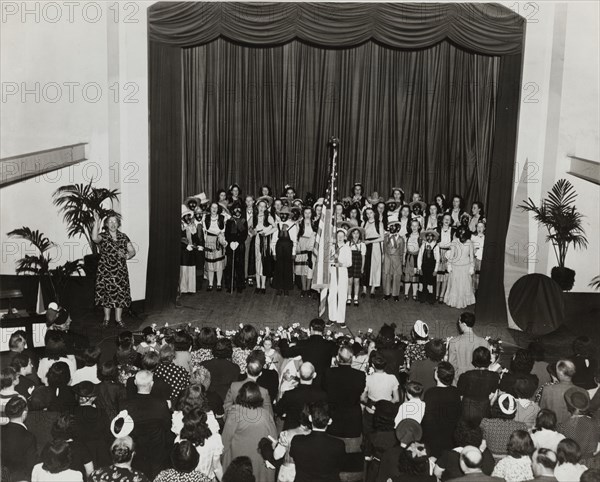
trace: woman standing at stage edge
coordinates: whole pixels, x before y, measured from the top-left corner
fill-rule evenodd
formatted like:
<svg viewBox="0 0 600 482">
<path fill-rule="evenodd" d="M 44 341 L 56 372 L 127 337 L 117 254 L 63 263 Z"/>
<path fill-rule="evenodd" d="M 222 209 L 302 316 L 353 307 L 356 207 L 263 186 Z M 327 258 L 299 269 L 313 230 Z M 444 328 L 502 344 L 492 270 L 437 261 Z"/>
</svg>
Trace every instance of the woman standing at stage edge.
<svg viewBox="0 0 600 482">
<path fill-rule="evenodd" d="M 104 311 L 103 327 L 109 325 L 111 309 L 115 308 L 115 321 L 118 326 L 123 327 L 122 316 L 122 309 L 131 305 L 131 297 L 128 271 L 126 262 L 134 257 L 136 252 L 128 236 L 120 231 L 121 221 L 115 213 L 101 220 L 98 213 L 94 212 L 94 224 L 92 232 L 92 240 L 99 245 L 99 252 L 100 256 L 96 278 L 95 291 L 95 303 L 102 306 Z M 99 232 L 102 224 L 103 230 Z"/>
</svg>

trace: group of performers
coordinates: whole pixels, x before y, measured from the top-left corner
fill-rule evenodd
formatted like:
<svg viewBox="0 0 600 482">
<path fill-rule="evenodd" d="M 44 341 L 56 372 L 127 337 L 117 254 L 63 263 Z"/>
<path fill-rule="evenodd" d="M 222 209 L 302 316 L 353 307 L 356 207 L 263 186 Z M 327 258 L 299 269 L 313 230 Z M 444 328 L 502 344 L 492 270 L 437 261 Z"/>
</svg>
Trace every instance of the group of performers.
<svg viewBox="0 0 600 482">
<path fill-rule="evenodd" d="M 456 194 L 448 203 L 444 194 L 439 194 L 427 205 L 419 192 L 413 192 L 407 201 L 403 189 L 393 188 L 390 198 L 385 200 L 376 192 L 369 196 L 364 196 L 362 183 L 355 183 L 351 195 L 336 202 L 333 211 L 337 231 L 332 263 L 335 273 L 330 282 L 330 298 L 343 299 L 343 305 L 359 306 L 359 297 L 376 297 L 376 289 L 383 288 L 383 300 L 399 301 L 402 293 L 405 301 L 437 302 L 458 308 L 466 307 L 475 301 L 485 236 L 485 222 L 483 204 L 478 201 L 472 203 L 470 213 L 465 211 L 463 198 Z M 262 186 L 258 196 L 243 196 L 239 185 L 234 184 L 226 191 L 221 189 L 213 201 L 203 193 L 188 197 L 182 205 L 181 224 L 182 242 L 180 293 L 192 293 L 201 289 L 203 280 L 208 280 L 208 291 L 239 291 L 252 286 L 256 294 L 265 294 L 268 282 L 281 295 L 289 295 L 295 284 L 301 289 L 301 297 L 310 297 L 314 259 L 313 251 L 324 202 L 309 193 L 301 200 L 292 186 L 286 185 L 281 197 L 274 197 L 270 187 Z"/>
</svg>

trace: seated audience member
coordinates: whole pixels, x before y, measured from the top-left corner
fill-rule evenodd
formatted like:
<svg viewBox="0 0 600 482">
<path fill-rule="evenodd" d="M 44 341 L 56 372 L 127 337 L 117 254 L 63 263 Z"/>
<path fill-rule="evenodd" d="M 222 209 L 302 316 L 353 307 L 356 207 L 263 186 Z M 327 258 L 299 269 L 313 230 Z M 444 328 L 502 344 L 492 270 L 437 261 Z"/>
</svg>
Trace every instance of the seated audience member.
<svg viewBox="0 0 600 482">
<path fill-rule="evenodd" d="M 183 427 L 183 421 L 185 416 L 194 409 L 199 408 L 207 414 L 207 424 L 212 433 L 219 433 L 220 427 L 218 422 L 208 403 L 208 401 L 201 386 L 195 384 L 189 386 L 182 392 L 178 401 L 175 405 L 175 409 L 172 415 L 171 431 L 177 436 L 179 436 Z"/>
<path fill-rule="evenodd" d="M 258 384 L 258 380 L 261 375 L 264 368 L 264 353 L 262 357 L 258 356 L 258 352 L 251 352 L 245 364 L 246 374 L 245 380 L 232 382 L 224 400 L 225 419 L 227 419 L 229 410 L 234 406 L 238 394 L 242 386 L 248 382 L 253 382 Z M 263 403 L 261 405 L 264 409 L 273 414 L 273 409 L 269 393 L 267 389 L 261 386 L 259 386 Z"/>
<path fill-rule="evenodd" d="M 420 425 L 413 419 L 405 419 L 399 423 L 395 430 L 396 439 L 399 443 L 386 450 L 381 457 L 376 482 L 386 482 L 390 479 L 400 475 L 398 462 L 406 448 L 414 442 L 419 441 L 422 436 L 422 430 Z"/>
<path fill-rule="evenodd" d="M 587 415 L 590 401 L 587 391 L 583 391 L 578 387 L 573 387 L 565 392 L 564 398 L 571 416 L 569 419 L 557 425 L 557 431 L 569 438 L 577 442 L 581 450 L 583 460 L 591 457 L 600 450 L 600 430 L 597 422 Z"/>
<path fill-rule="evenodd" d="M 131 434 L 136 446 L 136 455 L 133 461 L 133 466 L 145 474 L 150 478 L 154 478 L 167 464 L 173 438 L 170 431 L 171 422 L 170 413 L 166 402 L 151 395 L 153 380 L 153 374 L 145 370 L 141 370 L 135 374 L 135 384 L 137 388 L 137 393 L 135 397 L 124 402 L 123 409 L 127 411 L 134 423 L 134 428 Z M 130 463 L 126 458 L 125 462 Z"/>
<path fill-rule="evenodd" d="M 280 417 L 284 418 L 283 430 L 288 430 L 299 426 L 300 422 L 300 416 L 304 408 L 304 406 L 314 402 L 327 400 L 327 393 L 319 387 L 312 385 L 316 375 L 314 367 L 310 362 L 306 362 L 301 365 L 299 372 L 299 384 L 293 389 L 285 392 L 281 399 L 276 406 L 276 412 Z"/>
<path fill-rule="evenodd" d="M 433 456 L 439 457 L 443 450 L 451 450 L 454 446 L 453 435 L 462 411 L 461 399 L 458 389 L 452 385 L 455 375 L 454 367 L 449 362 L 440 362 L 435 370 L 434 375 L 437 385 L 426 392 L 424 398 L 426 410 L 421 424 L 423 429 L 423 440 L 427 445 Z"/>
<path fill-rule="evenodd" d="M 479 423 L 485 417 L 489 415 L 490 400 L 498 388 L 500 377 L 498 373 L 488 370 L 491 360 L 491 354 L 489 349 L 485 347 L 478 347 L 473 351 L 472 360 L 472 364 L 476 369 L 466 371 L 459 377 L 457 385 L 459 391 L 462 398 L 462 410 L 463 418 Z"/>
<path fill-rule="evenodd" d="M 212 412 L 219 423 L 219 426 L 222 426 L 224 422 L 224 401 L 217 393 L 212 390 L 212 381 L 210 372 L 204 366 L 197 366 L 190 375 L 190 385 L 198 385 L 202 388 L 202 392 L 206 399 L 208 404 L 208 410 Z"/>
<path fill-rule="evenodd" d="M 326 402 L 318 402 L 312 404 L 309 409 L 309 419 L 312 425 L 311 434 L 294 436 L 291 445 L 290 454 L 294 461 L 296 470 L 295 482 L 339 481 L 339 477 L 345 457 L 345 445 L 343 441 L 331 436 L 326 433 L 326 429 L 332 423 L 329 413 L 329 408 Z"/>
<path fill-rule="evenodd" d="M 575 374 L 572 380 L 575 385 L 581 388 L 588 390 L 592 389 L 596 387 L 595 376 L 597 370 L 599 366 L 598 361 L 595 357 L 597 349 L 592 339 L 588 336 L 578 336 L 572 343 L 573 354 L 571 359 L 575 365 Z"/>
<path fill-rule="evenodd" d="M 323 336 L 325 328 L 325 322 L 319 318 L 315 318 L 309 323 L 310 335 L 308 339 L 299 341 L 293 346 L 289 346 L 286 339 L 280 340 L 280 351 L 283 358 L 293 358 L 297 356 L 301 356 L 303 361 L 312 363 L 317 374 L 314 385 L 322 388 L 324 380 L 328 374 L 328 370 L 331 366 L 332 358 L 336 356 L 337 350 L 337 345 L 331 340 L 326 340 Z"/>
<path fill-rule="evenodd" d="M 200 407 L 196 407 L 184 414 L 183 427 L 175 441 L 178 443 L 185 441 L 191 442 L 196 449 L 199 459 L 195 471 L 200 473 L 209 480 L 221 480 L 223 475 L 223 470 L 221 464 L 221 458 L 224 448 L 220 435 L 217 431 L 213 432 L 209 427 L 207 414 Z"/>
<path fill-rule="evenodd" d="M 189 385 L 189 372 L 180 366 L 174 365 L 175 353 L 174 346 L 167 344 L 162 346 L 159 353 L 160 361 L 159 365 L 153 370 L 153 377 L 164 381 L 170 388 L 170 399 L 172 404 L 174 404 L 182 390 Z"/>
<path fill-rule="evenodd" d="M 459 471 L 463 474 L 449 480 L 453 482 L 467 482 L 471 481 L 476 482 L 491 482 L 495 481 L 500 482 L 504 479 L 493 477 L 483 472 L 484 457 L 479 448 L 472 446 L 464 446 L 459 455 L 457 452 L 457 457 L 459 464 Z"/>
<path fill-rule="evenodd" d="M 374 369 L 373 373 L 367 376 L 365 389 L 362 395 L 362 401 L 368 409 L 376 402 L 380 400 L 386 400 L 395 403 L 399 402 L 399 383 L 396 376 L 385 373 L 385 368 L 387 363 L 385 357 L 376 351 L 371 354 L 371 363 Z"/>
<path fill-rule="evenodd" d="M 0 372 L 0 425 L 4 425 L 8 423 L 8 419 L 4 413 L 4 409 L 9 400 L 15 396 L 21 396 L 15 389 L 19 381 L 19 376 L 15 369 L 9 366 L 4 368 Z"/>
<path fill-rule="evenodd" d="M 426 409 L 426 404 L 422 401 L 423 393 L 423 387 L 419 382 L 409 381 L 406 385 L 406 399 L 400 406 L 395 418 L 395 427 L 403 420 L 409 418 L 414 419 L 417 423 L 421 423 Z"/>
<path fill-rule="evenodd" d="M 128 482 L 150 482 L 148 477 L 143 472 L 132 469 L 132 461 L 136 452 L 133 439 L 129 436 L 123 436 L 115 439 L 111 446 L 112 465 L 95 470 L 89 478 L 89 482 L 105 482 L 109 481 Z"/>
<path fill-rule="evenodd" d="M 40 383 L 36 376 L 34 380 L 38 380 L 37 383 L 33 380 L 33 363 L 32 359 L 28 353 L 22 352 L 14 355 L 10 366 L 15 369 L 19 377 L 18 383 L 14 388 L 20 395 L 29 400 L 34 389 Z"/>
<path fill-rule="evenodd" d="M 191 373 L 191 351 L 193 340 L 191 336 L 184 330 L 177 330 L 173 336 L 173 346 L 175 350 L 175 357 L 173 362 L 174 364 L 183 368 L 189 373 Z"/>
<path fill-rule="evenodd" d="M 83 442 L 75 439 L 76 437 L 75 417 L 71 414 L 67 413 L 62 413 L 54 423 L 51 430 L 52 440 L 62 440 L 67 442 L 71 447 L 71 462 L 69 468 L 76 471 L 80 472 L 86 481 L 94 469 L 94 464 L 91 452 Z"/>
<path fill-rule="evenodd" d="M 548 386 L 558 384 L 559 382 L 558 377 L 556 371 L 556 364 L 552 363 L 547 366 L 547 373 L 550 378 L 550 382 L 538 387 L 538 389 L 534 396 L 534 401 L 539 404 L 540 404 L 544 389 Z"/>
<path fill-rule="evenodd" d="M 400 453 L 398 464 L 399 475 L 395 476 L 390 479 L 394 482 L 436 482 L 437 480 L 435 476 L 431 474 L 431 470 L 429 460 L 429 454 L 425 445 L 421 442 L 412 442 L 405 450 Z"/>
<path fill-rule="evenodd" d="M 293 481 L 295 477 L 296 471 L 293 458 L 289 454 L 293 438 L 297 435 L 308 435 L 311 431 L 311 424 L 309 419 L 308 406 L 305 406 L 299 415 L 299 426 L 281 432 L 277 441 L 272 443 L 273 451 L 273 457 L 275 461 L 282 460 L 279 470 L 278 481 Z"/>
<path fill-rule="evenodd" d="M 484 418 L 481 422 L 481 426 L 483 433 L 483 438 L 486 440 L 487 446 L 493 454 L 497 456 L 506 454 L 507 447 L 506 442 L 511 435 L 516 431 L 527 431 L 527 425 L 522 422 L 516 422 L 514 419 L 516 411 L 516 400 L 509 394 L 503 394 L 498 397 L 497 402 L 491 407 L 490 418 Z"/>
<path fill-rule="evenodd" d="M 556 415 L 558 424 L 565 422 L 570 418 L 570 414 L 564 396 L 569 389 L 574 388 L 582 393 L 586 390 L 574 386 L 572 380 L 575 374 L 575 364 L 569 360 L 560 360 L 556 365 L 556 372 L 558 383 L 544 387 L 541 398 L 540 404 L 540 408 L 554 411 Z"/>
<path fill-rule="evenodd" d="M 557 449 L 558 443 L 564 439 L 564 435 L 556 431 L 557 422 L 556 421 L 556 415 L 551 410 L 541 409 L 536 418 L 535 428 L 530 431 L 530 433 L 536 449 L 543 448 L 550 450 L 556 453 Z"/>
<path fill-rule="evenodd" d="M 101 347 L 93 346 L 87 348 L 83 351 L 82 358 L 84 365 L 83 367 L 75 371 L 72 377 L 72 386 L 86 380 L 96 384 L 100 383 L 98 376 L 98 365 L 101 354 Z"/>
<path fill-rule="evenodd" d="M 529 433 L 523 430 L 516 430 L 510 436 L 508 440 L 507 449 L 508 456 L 500 460 L 495 467 L 492 473 L 492 477 L 499 477 L 504 479 L 508 482 L 519 482 L 531 480 L 533 477 L 531 456 L 535 450 Z"/>
<path fill-rule="evenodd" d="M 239 372 L 242 376 L 246 371 L 246 360 L 253 350 L 257 349 L 258 332 L 254 326 L 246 324 L 237 332 L 233 339 L 232 361 L 239 366 Z"/>
<path fill-rule="evenodd" d="M 232 460 L 224 474 L 222 482 L 257 482 L 253 472 L 253 464 L 249 457 L 245 456 L 241 456 Z"/>
<path fill-rule="evenodd" d="M 155 351 L 153 352 L 159 353 L 160 349 L 160 345 L 157 340 L 158 336 L 153 326 L 147 326 L 142 330 L 142 334 L 143 340 L 135 348 L 137 352 L 141 356 L 150 351 Z"/>
<path fill-rule="evenodd" d="M 563 439 L 558 445 L 557 452 L 556 452 L 558 463 L 555 468 L 554 475 L 559 482 L 565 482 L 578 481 L 583 473 L 587 470 L 586 466 L 579 463 L 581 459 L 581 451 L 579 445 L 573 439 Z"/>
<path fill-rule="evenodd" d="M 118 368 L 116 364 L 113 360 L 108 360 L 98 366 L 98 377 L 100 381 L 97 387 L 97 392 L 96 405 L 103 410 L 111 421 L 120 411 L 120 407 L 127 397 L 126 390 L 124 386 L 118 381 Z"/>
<path fill-rule="evenodd" d="M 596 371 L 595 379 L 596 387 L 588 391 L 590 398 L 590 403 L 589 412 L 590 416 L 600 424 L 600 367 Z"/>
<path fill-rule="evenodd" d="M 171 401 L 170 397 L 171 393 L 171 387 L 162 379 L 153 377 L 153 382 L 152 389 L 150 394 L 153 398 L 157 398 L 166 402 L 171 406 Z M 141 358 L 140 363 L 142 369 L 154 373 L 154 371 L 160 362 L 160 355 L 156 352 L 151 350 L 146 352 Z M 134 376 L 127 378 L 126 385 L 127 397 L 128 399 L 135 398 L 137 393 L 137 388 L 135 382 L 135 373 Z"/>
<path fill-rule="evenodd" d="M 191 354 L 191 364 L 192 370 L 204 362 L 213 359 L 214 355 L 214 350 L 218 340 L 216 328 L 212 327 L 205 327 L 207 326 L 201 328 L 194 340 L 194 349 Z M 224 358 L 231 358 L 231 353 L 229 356 Z M 220 340 L 227 340 L 229 339 L 223 338 Z"/>
<path fill-rule="evenodd" d="M 265 352 L 261 349 L 255 349 L 251 353 L 262 365 L 261 373 L 256 382 L 260 387 L 264 388 L 268 391 L 270 400 L 273 402 L 277 400 L 279 389 L 279 373 L 269 365 L 266 360 Z"/>
<path fill-rule="evenodd" d="M 201 472 L 196 470 L 200 458 L 193 443 L 187 440 L 184 440 L 175 444 L 172 450 L 171 455 L 172 468 L 161 471 L 153 482 L 174 482 L 178 481 L 193 482 L 211 482 L 216 479 L 207 477 Z"/>
<path fill-rule="evenodd" d="M 62 362 L 66 363 L 69 369 L 69 379 L 71 379 L 77 368 L 75 356 L 67 352 L 67 345 L 61 331 L 48 331 L 45 338 L 46 342 L 44 356 L 40 359 L 37 372 L 37 375 L 44 385 L 48 385 L 47 374 L 51 366 L 57 362 Z"/>
<path fill-rule="evenodd" d="M 455 479 L 471 473 L 463 470 L 460 461 L 460 454 L 469 446 L 477 447 L 478 451 L 481 455 L 481 463 L 477 465 L 478 473 L 482 473 L 487 476 L 491 476 L 495 463 L 494 458 L 491 452 L 483 443 L 483 434 L 480 427 L 462 419 L 457 425 L 454 435 L 455 447 L 451 450 L 445 450 L 440 457 L 435 461 L 434 473 L 438 479 L 443 481 Z"/>
<path fill-rule="evenodd" d="M 10 336 L 8 344 L 10 350 L 5 352 L 0 353 L 0 368 L 4 368 L 10 366 L 15 355 L 24 352 L 28 354 L 27 346 L 26 335 L 25 331 L 21 330 L 17 330 Z"/>
<path fill-rule="evenodd" d="M 81 472 L 74 470 L 70 468 L 72 457 L 72 446 L 66 441 L 58 439 L 53 441 L 46 445 L 42 452 L 42 462 L 34 466 L 31 475 L 31 482 L 83 482 L 83 476 Z"/>
<path fill-rule="evenodd" d="M 475 368 L 472 364 L 473 351 L 479 347 L 484 347 L 489 349 L 489 344 L 485 339 L 475 334 L 474 330 L 475 322 L 475 314 L 468 312 L 463 312 L 460 316 L 457 322 L 460 335 L 450 339 L 448 343 L 448 361 L 455 369 L 455 380 L 458 380 L 461 374 Z"/>
<path fill-rule="evenodd" d="M 74 392 L 69 385 L 71 378 L 71 371 L 67 363 L 59 361 L 50 366 L 46 376 L 47 386 L 43 385 L 35 388 L 31 395 L 30 407 L 32 411 L 46 410 L 54 412 L 60 412 L 72 410 L 77 404 Z"/>
<path fill-rule="evenodd" d="M 225 338 L 221 338 L 216 341 L 212 350 L 212 357 L 201 362 L 201 366 L 207 368 L 211 374 L 211 385 L 214 391 L 224 400 L 231 384 L 239 379 L 240 374 L 238 365 L 231 361 L 232 351 L 232 347 L 231 340 Z"/>
<path fill-rule="evenodd" d="M 385 372 L 400 378 L 400 368 L 404 363 L 405 354 L 404 345 L 397 340 L 395 332 L 396 325 L 392 323 L 393 324 L 384 324 L 380 329 L 375 341 L 375 349 L 386 358 Z"/>
<path fill-rule="evenodd" d="M 533 341 L 529 344 L 527 349 L 534 362 L 531 372 L 534 375 L 538 377 L 539 385 L 540 387 L 553 381 L 548 371 L 548 364 L 545 360 L 545 349 L 542 343 Z"/>
<path fill-rule="evenodd" d="M 581 475 L 580 482 L 600 482 L 600 469 L 589 469 Z"/>
<path fill-rule="evenodd" d="M 405 358 L 405 369 L 410 370 L 413 363 L 419 360 L 424 360 L 427 358 L 426 354 L 425 347 L 429 340 L 429 329 L 428 324 L 421 320 L 416 320 L 410 333 L 410 339 L 411 341 L 405 344 L 404 352 Z"/>
<path fill-rule="evenodd" d="M 557 480 L 554 475 L 554 470 L 557 463 L 557 457 L 555 453 L 546 449 L 537 449 L 532 456 L 532 467 L 534 476 L 535 476 L 533 480 L 537 480 L 551 482 L 556 482 Z"/>
<path fill-rule="evenodd" d="M 528 380 L 535 387 L 534 392 L 539 385 L 539 378 L 531 373 L 535 362 L 531 354 L 528 350 L 520 349 L 515 352 L 510 361 L 509 371 L 503 375 L 500 384 L 500 390 L 506 393 L 510 393 L 512 396 L 516 397 L 515 387 L 514 386 L 517 379 L 524 378 Z"/>
<path fill-rule="evenodd" d="M 28 415 L 27 403 L 21 396 L 15 396 L 9 400 L 5 407 L 5 414 L 9 421 L 0 431 L 0 457 L 2 464 L 2 469 L 6 468 L 10 475 L 10 480 L 20 481 L 23 480 L 30 480 L 32 470 L 37 460 L 37 444 L 36 437 L 25 427 L 24 423 Z"/>
<path fill-rule="evenodd" d="M 515 421 L 525 423 L 529 429 L 533 427 L 540 409 L 539 405 L 532 400 L 537 387 L 529 377 L 518 377 L 513 384 L 513 388 L 515 393 L 516 405 Z"/>
<path fill-rule="evenodd" d="M 248 455 L 252 462 L 254 474 L 258 481 L 274 481 L 275 471 L 266 466 L 258 449 L 259 442 L 264 438 L 277 438 L 277 432 L 270 407 L 266 408 L 263 397 L 265 390 L 253 381 L 246 381 L 236 391 L 235 404 L 229 409 L 223 430 L 222 439 L 224 448 L 223 457 L 223 466 L 227 467 L 232 460 L 241 455 Z M 258 366 L 250 355 L 247 370 L 251 371 Z"/>
<path fill-rule="evenodd" d="M 117 364 L 119 373 L 119 381 L 125 385 L 137 372 L 140 368 L 141 364 L 141 355 L 137 352 L 134 344 L 133 333 L 130 331 L 124 331 L 117 334 L 116 343 L 117 348 L 114 356 L 114 360 Z"/>
<path fill-rule="evenodd" d="M 375 403 L 375 411 L 373 417 L 373 426 L 371 431 L 364 436 L 363 441 L 363 451 L 366 462 L 366 482 L 372 482 L 376 481 L 378 476 L 381 458 L 386 451 L 399 443 L 394 430 L 395 426 L 394 421 L 397 411 L 397 407 L 394 403 L 385 400 L 381 400 Z"/>
<path fill-rule="evenodd" d="M 337 366 L 329 369 L 326 378 L 325 390 L 327 394 L 328 404 L 331 411 L 332 421 L 327 433 L 336 437 L 347 438 L 361 437 L 362 432 L 362 413 L 360 399 L 366 385 L 366 377 L 364 372 L 351 368 L 353 353 L 349 347 L 341 346 L 338 351 Z"/>
<path fill-rule="evenodd" d="M 438 363 L 442 361 L 446 353 L 446 349 L 444 341 L 440 339 L 431 339 L 425 346 L 426 359 L 413 362 L 411 366 L 409 379 L 412 381 L 421 383 L 424 393 L 430 388 L 434 387 L 436 384 L 434 377 L 434 371 L 437 367 Z"/>
</svg>

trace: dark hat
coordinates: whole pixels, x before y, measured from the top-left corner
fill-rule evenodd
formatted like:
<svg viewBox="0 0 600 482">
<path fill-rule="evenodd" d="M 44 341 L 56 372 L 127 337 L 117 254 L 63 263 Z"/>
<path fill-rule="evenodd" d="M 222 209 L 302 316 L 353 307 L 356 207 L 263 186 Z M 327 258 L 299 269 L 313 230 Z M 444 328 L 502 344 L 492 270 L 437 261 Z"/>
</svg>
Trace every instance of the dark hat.
<svg viewBox="0 0 600 482">
<path fill-rule="evenodd" d="M 412 211 L 415 205 L 419 205 L 420 206 L 422 211 L 425 211 L 426 207 L 427 209 L 427 205 L 425 202 L 421 201 L 414 201 L 409 204 L 411 211 Z"/>
<path fill-rule="evenodd" d="M 68 320 L 69 316 L 68 312 L 64 309 L 59 307 L 56 302 L 51 302 L 48 306 L 46 313 L 46 322 L 47 326 L 56 325 L 60 326 L 65 324 Z"/>
<path fill-rule="evenodd" d="M 146 336 L 148 335 L 152 335 L 156 334 L 156 332 L 152 326 L 146 326 L 142 331 L 142 335 Z"/>
<path fill-rule="evenodd" d="M 384 400 L 380 400 L 375 403 L 375 407 L 374 418 L 378 419 L 380 423 L 394 423 L 395 418 L 398 412 L 398 406 L 390 401 Z"/>
<path fill-rule="evenodd" d="M 73 392 L 78 396 L 84 398 L 88 398 L 92 397 L 97 396 L 97 386 L 90 381 L 85 380 L 77 384 L 72 387 Z"/>
<path fill-rule="evenodd" d="M 396 205 L 401 201 L 398 201 L 393 198 L 388 198 L 387 202 L 386 200 L 385 203 L 386 205 L 390 204 L 394 204 Z"/>
<path fill-rule="evenodd" d="M 403 419 L 398 425 L 395 430 L 396 437 L 401 444 L 408 445 L 415 441 L 419 441 L 422 436 L 422 429 L 420 424 L 413 419 Z"/>
<path fill-rule="evenodd" d="M 270 209 L 270 205 L 271 207 L 274 201 L 273 197 L 266 195 L 267 196 L 262 196 L 257 199 L 256 201 L 257 205 L 259 202 L 265 202 Z"/>
<path fill-rule="evenodd" d="M 431 229 L 427 230 L 421 231 L 420 236 L 421 239 L 425 239 L 428 234 L 431 234 L 434 238 L 437 241 L 439 238 L 439 234 L 437 231 Z"/>
<path fill-rule="evenodd" d="M 290 208 L 287 206 L 283 206 L 279 212 L 278 213 L 279 215 L 284 214 L 290 216 L 291 214 Z"/>
<path fill-rule="evenodd" d="M 586 412 L 589 408 L 590 402 L 589 394 L 584 390 L 577 387 L 570 387 L 564 394 L 564 398 L 567 406 L 573 409 L 576 409 L 582 412 Z"/>
</svg>

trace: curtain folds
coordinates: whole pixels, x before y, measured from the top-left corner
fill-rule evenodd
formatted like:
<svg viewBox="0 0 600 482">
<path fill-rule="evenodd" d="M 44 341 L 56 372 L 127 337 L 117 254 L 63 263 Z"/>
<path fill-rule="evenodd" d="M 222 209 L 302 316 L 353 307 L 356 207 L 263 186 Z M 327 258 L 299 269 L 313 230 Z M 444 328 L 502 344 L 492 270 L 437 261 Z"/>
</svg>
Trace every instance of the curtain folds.
<svg viewBox="0 0 600 482">
<path fill-rule="evenodd" d="M 371 40 L 391 48 L 406 49 L 421 49 L 430 47 L 446 39 L 467 50 L 488 55 L 504 55 L 518 53 L 522 48 L 522 33 L 524 19 L 504 6 L 488 3 L 459 4 L 453 3 L 316 3 L 310 2 L 294 3 L 180 2 L 160 2 L 149 8 L 149 35 L 151 40 L 174 46 L 188 47 L 206 44 L 223 37 L 240 44 L 255 46 L 281 45 L 296 39 L 324 48 L 349 48 Z"/>
</svg>

